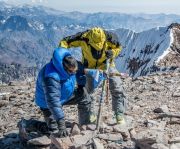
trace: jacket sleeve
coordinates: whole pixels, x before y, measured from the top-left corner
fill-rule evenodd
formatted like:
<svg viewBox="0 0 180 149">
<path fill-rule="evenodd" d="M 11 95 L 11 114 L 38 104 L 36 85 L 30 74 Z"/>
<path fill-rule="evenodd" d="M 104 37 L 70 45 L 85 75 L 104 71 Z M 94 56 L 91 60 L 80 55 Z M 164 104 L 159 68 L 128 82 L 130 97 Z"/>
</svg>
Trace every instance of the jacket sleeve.
<svg viewBox="0 0 180 149">
<path fill-rule="evenodd" d="M 81 47 L 85 40 L 82 36 L 86 31 L 84 32 L 80 32 L 74 35 L 66 37 L 61 40 L 59 44 L 59 47 L 69 48 L 76 47 Z"/>
<path fill-rule="evenodd" d="M 60 120 L 58 119 L 64 118 L 64 113 L 62 109 L 62 106 L 60 102 L 60 98 L 61 94 L 60 89 L 61 87 L 60 82 L 59 82 L 52 78 L 48 77 L 44 78 L 44 83 L 43 87 L 45 94 L 45 99 L 48 107 L 54 117 L 55 120 Z"/>
<path fill-rule="evenodd" d="M 118 38 L 116 34 L 108 31 L 105 31 L 106 36 L 107 40 L 107 42 L 110 50 L 111 49 L 113 52 L 113 58 L 117 57 L 122 49 L 122 47 L 118 40 Z"/>
</svg>

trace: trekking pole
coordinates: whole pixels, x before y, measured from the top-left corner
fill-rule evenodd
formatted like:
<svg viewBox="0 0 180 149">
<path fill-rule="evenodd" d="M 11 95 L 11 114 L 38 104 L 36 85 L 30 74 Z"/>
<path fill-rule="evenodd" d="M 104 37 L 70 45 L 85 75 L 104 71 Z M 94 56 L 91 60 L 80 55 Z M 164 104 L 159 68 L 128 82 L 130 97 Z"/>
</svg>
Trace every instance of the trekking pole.
<svg viewBox="0 0 180 149">
<path fill-rule="evenodd" d="M 109 62 L 110 62 L 108 58 L 106 61 L 106 71 L 107 79 L 104 79 L 103 82 L 101 95 L 99 105 L 98 115 L 97 120 L 96 129 L 99 133 L 99 128 L 101 120 L 102 115 L 102 111 L 104 100 L 103 101 L 105 94 L 106 87 L 107 83 L 107 80 L 109 76 L 108 77 L 109 69 L 109 64 L 110 66 Z"/>
<path fill-rule="evenodd" d="M 105 101 L 106 105 L 109 105 L 109 79 L 107 77 L 106 88 L 106 100 Z M 108 77 L 109 77 L 109 76 L 108 75 Z"/>
</svg>

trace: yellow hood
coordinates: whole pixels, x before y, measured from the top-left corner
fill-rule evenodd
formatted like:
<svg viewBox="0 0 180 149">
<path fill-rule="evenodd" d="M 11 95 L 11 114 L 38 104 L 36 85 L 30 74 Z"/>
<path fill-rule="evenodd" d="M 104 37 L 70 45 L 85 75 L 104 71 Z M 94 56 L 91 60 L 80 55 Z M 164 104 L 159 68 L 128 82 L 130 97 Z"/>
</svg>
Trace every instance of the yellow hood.
<svg viewBox="0 0 180 149">
<path fill-rule="evenodd" d="M 87 34 L 87 38 L 89 39 L 89 44 L 97 50 L 99 51 L 102 50 L 106 39 L 105 33 L 104 33 L 103 29 L 102 29 L 98 27 L 96 27 L 92 28 Z"/>
</svg>

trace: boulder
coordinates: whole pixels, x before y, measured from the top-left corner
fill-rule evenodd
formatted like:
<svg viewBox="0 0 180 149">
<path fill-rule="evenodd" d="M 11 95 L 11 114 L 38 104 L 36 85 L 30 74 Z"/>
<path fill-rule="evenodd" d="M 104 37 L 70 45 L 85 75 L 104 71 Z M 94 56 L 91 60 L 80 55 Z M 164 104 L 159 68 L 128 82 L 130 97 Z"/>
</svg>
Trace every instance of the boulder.
<svg viewBox="0 0 180 149">
<path fill-rule="evenodd" d="M 162 106 L 155 109 L 154 110 L 155 113 L 168 113 L 169 111 L 168 106 L 166 105 L 162 105 Z"/>
<path fill-rule="evenodd" d="M 46 136 L 42 136 L 42 137 L 35 138 L 30 140 L 28 140 L 27 144 L 31 145 L 42 146 L 46 146 L 51 144 L 51 140 Z"/>
<path fill-rule="evenodd" d="M 136 134 L 134 139 L 133 139 L 136 144 L 136 147 L 139 147 L 139 149 L 151 149 L 153 144 L 158 143 L 163 144 L 167 144 L 168 142 L 167 136 L 163 134 L 165 133 L 164 132 L 160 130 L 146 130 L 142 131 Z"/>
<path fill-rule="evenodd" d="M 69 137 L 63 138 L 57 138 L 56 136 L 52 135 L 50 137 L 52 144 L 53 144 L 57 147 L 55 148 L 62 149 L 70 149 L 71 147 L 75 147 L 74 146 L 70 138 Z"/>
<path fill-rule="evenodd" d="M 77 135 L 79 135 L 81 131 L 80 130 L 77 124 L 75 122 L 71 130 L 71 134 L 72 136 Z"/>
<path fill-rule="evenodd" d="M 118 133 L 112 134 L 107 133 L 105 134 L 98 134 L 97 137 L 101 139 L 103 139 L 109 141 L 122 141 L 123 139 L 122 135 L 120 134 L 122 133 Z"/>
<path fill-rule="evenodd" d="M 102 143 L 99 142 L 101 141 L 96 138 L 91 139 L 93 140 L 93 143 L 94 149 L 104 149 L 104 147 Z"/>
</svg>

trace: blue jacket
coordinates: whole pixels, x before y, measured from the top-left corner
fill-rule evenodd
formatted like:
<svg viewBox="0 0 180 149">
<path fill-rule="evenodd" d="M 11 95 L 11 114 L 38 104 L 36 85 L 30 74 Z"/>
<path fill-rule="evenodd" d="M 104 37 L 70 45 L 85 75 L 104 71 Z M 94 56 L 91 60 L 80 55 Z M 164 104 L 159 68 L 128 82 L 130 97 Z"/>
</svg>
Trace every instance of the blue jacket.
<svg viewBox="0 0 180 149">
<path fill-rule="evenodd" d="M 41 69 L 38 75 L 38 76 L 36 84 L 35 101 L 37 105 L 41 108 L 48 108 L 51 112 L 56 120 L 60 119 L 64 117 L 64 113 L 62 109 L 62 105 L 69 101 L 71 96 L 72 96 L 74 91 L 76 78 L 75 79 L 75 75 L 70 75 L 64 70 L 63 66 L 62 61 L 64 57 L 70 55 L 70 52 L 68 51 L 64 48 L 58 48 L 54 51 L 52 60 Z"/>
</svg>

